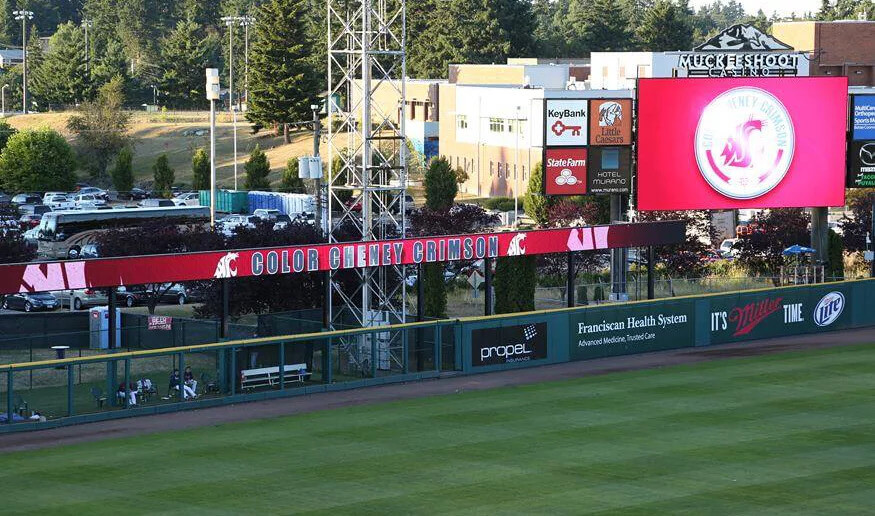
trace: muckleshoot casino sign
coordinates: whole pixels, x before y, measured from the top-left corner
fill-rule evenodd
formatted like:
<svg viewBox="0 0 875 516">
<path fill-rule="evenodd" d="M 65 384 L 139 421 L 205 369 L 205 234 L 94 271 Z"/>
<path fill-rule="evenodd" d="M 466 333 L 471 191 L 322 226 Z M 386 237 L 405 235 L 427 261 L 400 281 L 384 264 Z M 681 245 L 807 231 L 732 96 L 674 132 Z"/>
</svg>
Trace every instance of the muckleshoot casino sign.
<svg viewBox="0 0 875 516">
<path fill-rule="evenodd" d="M 796 52 L 788 45 L 762 32 L 750 25 L 739 24 L 730 27 L 697 47 L 692 52 L 666 53 L 678 57 L 672 75 L 682 77 L 771 77 L 808 76 L 809 65 L 805 52 Z"/>
</svg>

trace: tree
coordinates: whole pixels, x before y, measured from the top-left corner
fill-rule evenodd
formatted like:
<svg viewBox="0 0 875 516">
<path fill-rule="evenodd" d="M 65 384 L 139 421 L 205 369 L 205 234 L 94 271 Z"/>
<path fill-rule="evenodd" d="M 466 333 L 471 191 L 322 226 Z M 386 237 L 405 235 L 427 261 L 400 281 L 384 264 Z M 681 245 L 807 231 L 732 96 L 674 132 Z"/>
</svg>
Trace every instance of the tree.
<svg viewBox="0 0 875 516">
<path fill-rule="evenodd" d="M 349 185 L 349 172 L 343 168 L 344 164 L 343 159 L 339 154 L 333 157 L 330 168 L 328 172 L 327 182 L 336 186 Z M 333 198 L 333 202 L 337 202 L 343 204 L 350 202 L 354 193 L 350 190 L 336 190 L 329 193 Z"/>
<path fill-rule="evenodd" d="M 247 119 L 256 124 L 256 128 L 283 125 L 286 142 L 290 142 L 287 123 L 309 119 L 312 115 L 310 106 L 318 102 L 318 97 L 324 88 L 324 77 L 318 73 L 317 60 L 324 60 L 324 55 L 314 55 L 311 51 L 314 45 L 313 34 L 307 22 L 307 15 L 311 8 L 307 0 L 271 0 L 260 8 L 256 16 L 258 20 L 250 50 L 250 81 Z"/>
<path fill-rule="evenodd" d="M 192 158 L 192 169 L 193 173 L 192 186 L 193 190 L 205 190 L 210 189 L 211 173 L 210 162 L 210 158 L 205 148 L 198 148 L 195 152 Z"/>
<path fill-rule="evenodd" d="M 130 192 L 133 187 L 133 173 L 132 166 L 133 150 L 128 146 L 121 149 L 117 156 L 115 166 L 111 174 L 112 182 L 115 189 L 119 192 Z"/>
<path fill-rule="evenodd" d="M 630 23 L 621 5 L 614 0 L 571 0 L 567 17 L 565 21 L 566 28 L 564 32 L 570 43 L 569 50 L 578 55 L 594 51 L 620 51 L 625 50 L 631 46 L 631 40 Z"/>
<path fill-rule="evenodd" d="M 652 211 L 650 212 L 640 212 L 639 217 L 640 222 L 651 222 L 669 220 L 676 220 L 684 222 L 686 226 L 685 242 L 659 247 L 659 259 L 665 264 L 666 272 L 670 277 L 691 277 L 695 278 L 703 276 L 706 269 L 706 263 L 703 258 L 716 242 L 717 238 L 716 228 L 712 225 L 710 211 Z"/>
<path fill-rule="evenodd" d="M 673 1 L 669 0 L 657 0 L 651 8 L 646 11 L 638 35 L 644 50 L 655 51 L 689 50 L 692 46 L 692 26 L 687 12 Z"/>
<path fill-rule="evenodd" d="M 543 168 L 540 162 L 534 166 L 529 177 L 528 188 L 523 200 L 524 212 L 538 224 L 542 226 L 548 224 L 548 211 L 552 203 L 543 193 Z"/>
<path fill-rule="evenodd" d="M 828 259 L 827 264 L 826 277 L 830 278 L 834 281 L 844 279 L 844 258 L 842 236 L 830 229 L 828 235 Z"/>
<path fill-rule="evenodd" d="M 75 171 L 76 161 L 72 148 L 58 132 L 48 129 L 20 131 L 10 137 L 5 148 L 0 156 L 0 188 L 10 191 L 18 192 L 71 191 L 76 181 Z"/>
<path fill-rule="evenodd" d="M 0 153 L 6 146 L 8 141 L 11 136 L 17 133 L 16 129 L 10 125 L 6 119 L 2 119 L 0 122 Z"/>
<path fill-rule="evenodd" d="M 245 183 L 246 190 L 270 190 L 270 182 L 268 178 L 270 171 L 270 163 L 265 153 L 261 150 L 259 145 L 256 145 L 244 167 L 246 176 Z"/>
<path fill-rule="evenodd" d="M 122 110 L 124 99 L 124 83 L 121 76 L 117 76 L 100 88 L 96 101 L 84 102 L 79 111 L 68 119 L 67 126 L 69 130 L 76 134 L 79 141 L 80 155 L 91 170 L 93 176 L 99 180 L 105 177 L 108 165 L 119 151 L 129 144 L 128 130 L 130 121 L 130 114 Z"/>
<path fill-rule="evenodd" d="M 175 180 L 175 171 L 169 165 L 168 159 L 166 154 L 161 154 L 157 159 L 153 167 L 153 176 L 154 182 L 153 187 L 154 191 L 163 197 L 168 198 L 171 196 L 171 189 Z"/>
<path fill-rule="evenodd" d="M 841 220 L 842 235 L 844 247 L 848 252 L 861 252 L 867 250 L 866 237 L 872 230 L 872 201 L 875 189 L 850 189 L 847 195 L 847 204 L 850 216 L 846 213 Z"/>
<path fill-rule="evenodd" d="M 495 307 L 496 314 L 532 311 L 535 309 L 534 300 L 536 281 L 536 256 L 524 256 L 501 257 L 496 259 L 494 283 Z"/>
<path fill-rule="evenodd" d="M 805 245 L 810 239 L 808 227 L 810 220 L 808 215 L 801 209 L 772 209 L 758 215 L 752 219 L 751 223 L 754 228 L 753 232 L 748 236 L 739 240 L 734 246 L 739 250 L 737 261 L 751 274 L 771 276 L 774 283 L 777 287 L 780 283 L 778 276 L 779 270 L 785 261 L 782 251 L 788 247 L 795 244 Z"/>
<path fill-rule="evenodd" d="M 426 206 L 433 211 L 446 211 L 452 206 L 458 191 L 457 176 L 450 163 L 445 157 L 438 157 L 432 159 L 426 172 L 424 180 L 424 184 L 426 200 Z"/>
<path fill-rule="evenodd" d="M 36 255 L 35 250 L 27 245 L 20 231 L 11 231 L 0 228 L 0 263 L 18 263 L 31 261 Z M 12 218 L 17 219 L 19 215 L 17 207 L 11 204 L 0 205 L 0 220 L 8 220 Z"/>
<path fill-rule="evenodd" d="M 69 22 L 59 26 L 49 42 L 49 50 L 38 67 L 29 64 L 29 68 L 34 71 L 34 80 L 31 88 L 34 95 L 50 107 L 76 104 L 82 102 L 86 97 L 90 88 L 90 81 L 86 72 L 83 58 L 85 54 L 84 35 L 82 29 Z"/>
<path fill-rule="evenodd" d="M 306 193 L 305 181 L 299 177 L 299 168 L 298 159 L 294 157 L 288 160 L 286 167 L 283 173 L 278 191 L 292 193 Z"/>
<path fill-rule="evenodd" d="M 205 94 L 205 86 L 204 69 L 214 66 L 218 59 L 219 43 L 215 35 L 206 33 L 194 20 L 178 21 L 175 28 L 161 40 L 159 64 L 161 71 L 157 81 L 163 101 L 170 107 L 177 108 L 204 107 L 208 105 Z"/>
</svg>

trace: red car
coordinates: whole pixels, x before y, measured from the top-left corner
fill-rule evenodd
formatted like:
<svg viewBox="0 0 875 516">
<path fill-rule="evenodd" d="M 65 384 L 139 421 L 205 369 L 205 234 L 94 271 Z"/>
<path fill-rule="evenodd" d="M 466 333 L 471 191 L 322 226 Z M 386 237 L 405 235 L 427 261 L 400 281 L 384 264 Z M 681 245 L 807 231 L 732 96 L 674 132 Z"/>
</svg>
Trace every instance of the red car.
<svg viewBox="0 0 875 516">
<path fill-rule="evenodd" d="M 38 226 L 41 220 L 42 215 L 30 214 L 22 215 L 19 220 L 22 230 L 27 230 L 32 228 Z"/>
</svg>

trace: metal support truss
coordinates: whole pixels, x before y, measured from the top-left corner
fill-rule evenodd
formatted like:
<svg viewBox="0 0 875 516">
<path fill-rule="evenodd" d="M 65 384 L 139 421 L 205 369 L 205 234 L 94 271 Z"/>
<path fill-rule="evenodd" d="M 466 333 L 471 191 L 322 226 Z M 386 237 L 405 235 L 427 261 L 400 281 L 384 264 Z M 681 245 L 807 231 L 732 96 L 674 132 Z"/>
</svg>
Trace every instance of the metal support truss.
<svg viewBox="0 0 875 516">
<path fill-rule="evenodd" d="M 360 239 L 366 241 L 403 237 L 406 228 L 404 195 L 406 191 L 407 174 L 404 120 L 406 63 L 405 42 L 405 0 L 327 0 L 328 70 L 328 152 L 327 156 L 329 213 L 328 218 L 329 242 Z M 339 271 L 331 274 L 331 296 L 328 301 L 332 327 L 376 326 L 406 322 L 405 270 L 400 265 Z M 341 347 L 355 346 L 357 353 L 349 352 L 351 364 L 361 369 L 383 370 L 402 366 L 400 335 L 375 334 L 369 339 L 361 339 Z M 377 90 L 397 96 L 399 103 L 390 109 L 375 102 Z M 373 347 L 371 339 L 378 339 L 378 345 Z"/>
</svg>

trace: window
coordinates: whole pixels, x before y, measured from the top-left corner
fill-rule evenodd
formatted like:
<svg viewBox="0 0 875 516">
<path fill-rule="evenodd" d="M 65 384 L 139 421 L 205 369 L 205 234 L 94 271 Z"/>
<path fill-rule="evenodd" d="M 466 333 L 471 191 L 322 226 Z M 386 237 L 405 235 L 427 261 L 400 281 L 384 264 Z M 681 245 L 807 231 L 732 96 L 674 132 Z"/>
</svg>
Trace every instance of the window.
<svg viewBox="0 0 875 516">
<path fill-rule="evenodd" d="M 602 150 L 601 163 L 601 168 L 604 170 L 619 170 L 619 149 L 615 148 L 606 148 Z"/>
<path fill-rule="evenodd" d="M 527 179 L 526 173 L 526 169 L 525 165 L 522 165 L 521 167 L 522 179 L 525 180 Z"/>
<path fill-rule="evenodd" d="M 618 75 L 620 79 L 626 78 L 625 73 L 625 66 L 619 66 L 619 68 Z"/>
<path fill-rule="evenodd" d="M 489 118 L 489 132 L 503 132 L 505 128 L 505 120 L 500 118 Z"/>
<path fill-rule="evenodd" d="M 494 172 L 494 166 L 493 161 L 490 160 L 489 168 L 489 172 L 490 176 L 493 176 Z"/>
<path fill-rule="evenodd" d="M 502 164 L 503 163 L 499 162 L 497 164 L 497 177 L 500 179 L 502 176 Z"/>
<path fill-rule="evenodd" d="M 467 116 L 465 115 L 456 115 L 457 128 L 460 129 L 467 129 L 468 127 Z"/>
<path fill-rule="evenodd" d="M 650 76 L 649 73 L 649 66 L 647 65 L 638 65 L 637 68 L 637 74 L 639 78 L 647 78 Z"/>
</svg>

